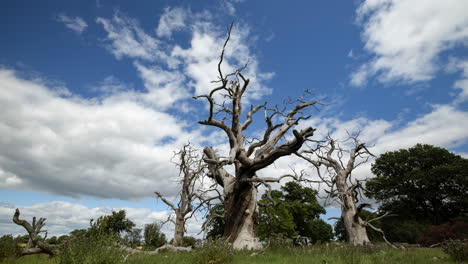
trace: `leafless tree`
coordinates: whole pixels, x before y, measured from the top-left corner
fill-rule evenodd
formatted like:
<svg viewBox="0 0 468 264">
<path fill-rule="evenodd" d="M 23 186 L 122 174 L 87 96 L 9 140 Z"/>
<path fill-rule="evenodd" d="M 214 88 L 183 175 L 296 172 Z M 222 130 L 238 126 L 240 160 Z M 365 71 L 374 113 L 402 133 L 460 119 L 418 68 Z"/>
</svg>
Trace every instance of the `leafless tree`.
<svg viewBox="0 0 468 264">
<path fill-rule="evenodd" d="M 19 219 L 20 213 L 19 209 L 16 209 L 15 213 L 13 217 L 13 222 L 18 225 L 22 226 L 28 233 L 29 237 L 29 241 L 26 248 L 22 249 L 21 255 L 43 254 L 47 254 L 51 256 L 55 256 L 59 254 L 59 250 L 55 245 L 51 245 L 46 242 L 47 232 L 46 230 L 41 230 L 45 224 L 45 218 L 40 218 L 37 222 L 34 216 L 31 224 L 25 220 Z M 41 238 L 40 233 L 44 232 L 45 236 Z"/>
<path fill-rule="evenodd" d="M 208 94 L 195 97 L 206 99 L 209 105 L 208 119 L 198 122 L 203 125 L 212 126 L 222 130 L 226 134 L 230 149 L 228 157 L 220 157 L 211 146 L 204 149 L 205 161 L 208 165 L 209 172 L 208 176 L 215 180 L 223 189 L 225 216 L 224 214 L 225 223 L 224 238 L 236 249 L 248 248 L 252 249 L 261 247 L 256 236 L 256 228 L 259 218 L 257 204 L 257 186 L 271 182 L 279 182 L 279 177 L 262 178 L 256 175 L 258 171 L 272 164 L 281 157 L 293 154 L 300 149 L 305 140 L 313 135 L 314 130 L 311 126 L 301 130 L 293 130 L 289 142 L 285 138 L 286 134 L 301 122 L 311 116 L 304 115 L 303 111 L 315 105 L 316 101 L 308 101 L 303 98 L 296 100 L 287 100 L 284 107 L 268 108 L 266 104 L 251 106 L 247 112 L 243 110 L 243 100 L 250 81 L 241 73 L 247 65 L 229 74 L 224 75 L 221 68 L 223 62 L 225 49 L 231 34 L 232 24 L 223 47 L 218 65 L 218 79 L 215 83 L 220 84 Z M 261 139 L 246 140 L 245 134 L 252 122 L 254 114 L 263 109 L 266 128 Z M 234 174 L 229 173 L 226 169 L 227 165 L 234 165 Z"/>
<path fill-rule="evenodd" d="M 175 163 L 179 170 L 180 182 L 181 188 L 179 200 L 177 205 L 166 199 L 160 192 L 156 191 L 155 193 L 159 199 L 160 199 L 174 211 L 175 217 L 175 221 L 170 218 L 167 220 L 174 223 L 175 229 L 173 243 L 174 246 L 181 246 L 184 234 L 186 230 L 185 227 L 187 220 L 192 217 L 198 207 L 198 206 L 194 208 L 194 204 L 199 197 L 197 186 L 197 183 L 202 177 L 205 172 L 206 167 L 200 153 L 189 143 L 184 145 L 181 150 L 176 153 L 174 157 L 178 159 Z"/>
<path fill-rule="evenodd" d="M 329 189 L 327 190 L 329 202 L 338 202 L 341 206 L 341 219 L 343 222 L 350 242 L 354 245 L 367 245 L 371 243 L 368 237 L 366 227 L 369 227 L 381 233 L 385 241 L 389 244 L 381 230 L 372 225 L 372 222 L 386 216 L 382 216 L 366 221 L 360 217 L 361 210 L 371 205 L 367 203 L 359 203 L 364 188 L 362 184 L 364 180 L 353 179 L 352 174 L 353 170 L 359 166 L 369 161 L 370 157 L 373 155 L 363 143 L 359 142 L 357 134 L 340 143 L 328 136 L 326 141 L 322 142 L 314 142 L 314 146 L 296 154 L 304 159 L 314 166 L 321 181 L 327 185 Z M 349 149 L 342 148 L 340 144 L 346 144 L 352 142 L 353 146 Z"/>
</svg>

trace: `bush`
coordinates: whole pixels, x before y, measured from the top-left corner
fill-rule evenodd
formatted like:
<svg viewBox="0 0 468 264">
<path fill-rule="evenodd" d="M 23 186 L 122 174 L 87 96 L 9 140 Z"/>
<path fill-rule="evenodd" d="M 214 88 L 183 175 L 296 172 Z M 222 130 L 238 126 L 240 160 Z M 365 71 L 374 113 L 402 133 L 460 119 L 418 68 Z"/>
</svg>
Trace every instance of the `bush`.
<svg viewBox="0 0 468 264">
<path fill-rule="evenodd" d="M 20 250 L 19 246 L 17 245 L 17 241 L 14 239 L 12 235 L 5 235 L 1 237 L 0 238 L 0 262 L 5 260 L 7 259 L 11 259 L 16 257 L 19 256 Z"/>
<path fill-rule="evenodd" d="M 292 248 L 294 247 L 293 243 L 293 239 L 280 235 L 272 235 L 271 237 L 265 240 L 266 244 L 269 249 L 285 249 Z"/>
<path fill-rule="evenodd" d="M 184 236 L 182 240 L 182 246 L 185 247 L 194 247 L 196 242 L 197 242 L 197 239 L 191 236 Z"/>
<path fill-rule="evenodd" d="M 153 249 L 158 248 L 166 244 L 167 242 L 166 237 L 164 233 L 162 233 L 161 228 L 162 224 L 160 223 L 154 222 L 156 223 L 146 224 L 144 230 L 144 237 L 145 245 L 149 250 L 149 248 Z"/>
<path fill-rule="evenodd" d="M 441 225 L 432 226 L 417 242 L 423 246 L 430 246 L 436 244 L 441 243 L 448 240 L 464 240 L 468 239 L 468 222 L 456 221 L 458 222 L 451 222 L 445 223 Z"/>
<path fill-rule="evenodd" d="M 449 240 L 444 243 L 443 247 L 443 251 L 449 255 L 454 261 L 468 261 L 468 243 L 467 241 L 455 240 Z"/>
<path fill-rule="evenodd" d="M 85 234 L 71 238 L 62 246 L 59 264 L 115 264 L 124 263 L 126 253 L 122 250 L 119 237 L 114 233 L 105 232 L 104 230 L 91 229 Z"/>
<path fill-rule="evenodd" d="M 210 241 L 198 249 L 195 255 L 195 264 L 224 264 L 233 262 L 233 252 L 231 248 L 225 241 L 220 239 L 221 240 L 214 240 Z"/>
</svg>

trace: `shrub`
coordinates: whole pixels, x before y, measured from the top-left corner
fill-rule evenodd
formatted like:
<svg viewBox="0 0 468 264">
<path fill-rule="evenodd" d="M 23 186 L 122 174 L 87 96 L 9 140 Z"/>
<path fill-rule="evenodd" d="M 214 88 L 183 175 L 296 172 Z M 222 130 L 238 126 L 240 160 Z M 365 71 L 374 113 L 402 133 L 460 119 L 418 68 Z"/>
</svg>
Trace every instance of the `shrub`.
<svg viewBox="0 0 468 264">
<path fill-rule="evenodd" d="M 443 247 L 443 251 L 449 255 L 454 261 L 468 261 L 468 241 L 454 240 L 449 240 L 444 243 Z"/>
<path fill-rule="evenodd" d="M 5 235 L 1 237 L 0 238 L 0 262 L 5 260 L 7 259 L 11 259 L 16 257 L 19 256 L 20 250 L 19 246 L 17 245 L 17 241 L 14 239 L 12 235 Z"/>
<path fill-rule="evenodd" d="M 191 236 L 184 236 L 182 240 L 182 246 L 185 247 L 194 247 L 196 242 L 197 242 L 197 239 Z"/>
<path fill-rule="evenodd" d="M 116 234 L 107 232 L 103 230 L 91 229 L 85 234 L 75 237 L 70 238 L 62 247 L 59 264 L 115 264 L 124 263 L 126 253 L 121 249 L 120 240 Z"/>
<path fill-rule="evenodd" d="M 464 240 L 468 239 L 468 222 L 456 221 L 458 222 L 448 222 L 441 225 L 433 226 L 417 241 L 423 246 L 430 246 L 436 244 L 441 243 L 448 240 Z"/>
<path fill-rule="evenodd" d="M 221 240 L 214 240 L 210 241 L 198 249 L 195 255 L 195 264 L 225 264 L 233 262 L 233 252 L 230 246 L 224 241 L 220 239 Z"/>
<path fill-rule="evenodd" d="M 144 236 L 145 246 L 152 249 L 161 247 L 162 246 L 167 243 L 166 237 L 164 233 L 162 233 L 161 229 L 162 225 L 161 223 L 155 222 L 156 223 L 146 224 L 144 230 Z"/>
</svg>

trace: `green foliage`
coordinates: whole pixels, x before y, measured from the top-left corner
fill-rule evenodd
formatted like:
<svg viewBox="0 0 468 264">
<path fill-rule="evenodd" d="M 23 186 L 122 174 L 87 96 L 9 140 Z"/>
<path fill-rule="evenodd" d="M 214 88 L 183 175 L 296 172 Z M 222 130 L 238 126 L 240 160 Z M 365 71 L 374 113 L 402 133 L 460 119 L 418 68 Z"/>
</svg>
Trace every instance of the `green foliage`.
<svg viewBox="0 0 468 264">
<path fill-rule="evenodd" d="M 63 235 L 57 238 L 57 244 L 61 244 L 60 245 L 64 243 L 70 238 L 68 235 Z"/>
<path fill-rule="evenodd" d="M 205 238 L 213 240 L 218 239 L 222 237 L 224 233 L 224 227 L 225 223 L 223 217 L 218 217 L 224 215 L 224 207 L 221 203 L 212 207 L 207 215 L 205 225 L 207 230 L 207 234 Z"/>
<path fill-rule="evenodd" d="M 468 261 L 468 243 L 465 239 L 465 241 L 459 240 L 449 240 L 444 243 L 443 248 L 444 252 L 450 256 L 454 261 Z"/>
<path fill-rule="evenodd" d="M 453 218 L 466 213 L 468 209 L 468 197 L 466 193 L 468 186 L 468 160 L 452 153 L 445 149 L 428 145 L 418 144 L 411 148 L 382 154 L 372 166 L 372 172 L 377 176 L 368 181 L 366 185 L 368 191 L 367 195 L 381 203 L 381 210 L 398 214 L 400 218 L 407 218 L 427 221 L 432 224 L 441 224 Z"/>
<path fill-rule="evenodd" d="M 161 232 L 161 224 L 156 222 L 150 224 L 146 224 L 144 230 L 144 237 L 145 245 L 148 246 L 156 248 L 160 247 L 167 243 L 166 237 L 164 233 Z"/>
<path fill-rule="evenodd" d="M 332 228 L 333 227 L 321 219 L 315 219 L 311 221 L 310 221 L 307 226 L 307 231 L 306 233 L 308 238 L 313 238 L 313 242 L 326 242 L 332 240 L 334 236 Z"/>
<path fill-rule="evenodd" d="M 372 172 L 377 176 L 366 183 L 368 197 L 376 199 L 381 205 L 379 210 L 383 212 L 390 212 L 399 216 L 396 218 L 386 218 L 382 220 L 382 227 L 389 240 L 393 241 L 414 243 L 420 236 L 426 232 L 429 225 L 438 225 L 468 213 L 468 197 L 466 193 L 468 186 L 468 160 L 452 153 L 445 149 L 428 145 L 418 144 L 411 148 L 382 154 L 372 166 Z"/>
<path fill-rule="evenodd" d="M 142 237 L 141 232 L 142 234 L 142 229 L 138 228 L 134 228 L 128 232 L 127 233 L 124 238 L 125 243 L 131 246 L 132 247 L 140 246 L 141 244 Z"/>
<path fill-rule="evenodd" d="M 125 253 L 122 249 L 120 243 L 119 245 L 120 240 L 117 234 L 116 234 L 107 230 L 95 228 L 90 228 L 87 233 L 74 236 L 62 245 L 59 264 L 115 264 L 124 263 Z"/>
<path fill-rule="evenodd" d="M 126 218 L 126 214 L 125 210 L 121 210 L 117 212 L 113 211 L 112 210 L 112 214 L 99 217 L 96 222 L 90 224 L 95 228 L 103 229 L 103 230 L 112 232 L 120 235 L 123 232 L 130 232 L 135 225 L 132 221 Z"/>
<path fill-rule="evenodd" d="M 265 239 L 272 235 L 287 237 L 293 237 L 298 235 L 307 237 L 314 242 L 321 241 L 325 242 L 333 238 L 332 230 L 331 226 L 319 219 L 319 215 L 327 212 L 316 200 L 317 191 L 310 188 L 304 187 L 295 182 L 289 182 L 281 187 L 281 191 L 271 191 L 271 197 L 274 201 L 274 205 L 265 193 L 260 201 L 261 204 L 268 204 L 270 205 L 260 207 L 260 223 L 258 227 L 258 234 L 261 239 Z"/>
<path fill-rule="evenodd" d="M 47 242 L 48 243 L 52 245 L 54 245 L 58 244 L 57 241 L 57 237 L 55 236 L 53 236 L 51 237 L 46 240 Z"/>
<path fill-rule="evenodd" d="M 225 241 L 219 239 L 217 240 L 211 240 L 198 249 L 195 255 L 194 263 L 199 264 L 224 264 L 233 263 L 233 252 L 231 248 Z"/>
<path fill-rule="evenodd" d="M 389 217 L 381 220 L 382 224 L 382 230 L 384 230 L 386 236 L 389 241 L 398 242 L 410 243 L 411 244 L 417 243 L 417 241 L 423 234 L 427 232 L 429 225 L 423 221 L 420 221 L 412 219 L 406 219 L 398 217 Z"/>
<path fill-rule="evenodd" d="M 182 240 L 182 246 L 185 247 L 194 247 L 197 241 L 197 239 L 191 236 L 184 236 Z"/>
<path fill-rule="evenodd" d="M 10 260 L 18 256 L 19 256 L 20 250 L 19 246 L 17 245 L 18 241 L 14 239 L 12 235 L 5 235 L 1 237 L 0 238 L 0 261 Z"/>
<path fill-rule="evenodd" d="M 257 233 L 260 239 L 264 240 L 269 237 L 273 235 L 276 237 L 290 237 L 297 236 L 296 226 L 294 222 L 294 218 L 292 213 L 289 209 L 289 204 L 284 202 L 284 193 L 275 190 L 271 192 L 271 197 L 274 201 L 275 205 L 264 206 L 260 208 L 260 223 L 257 228 Z M 266 195 L 262 196 L 260 203 L 263 204 L 271 202 Z"/>
</svg>

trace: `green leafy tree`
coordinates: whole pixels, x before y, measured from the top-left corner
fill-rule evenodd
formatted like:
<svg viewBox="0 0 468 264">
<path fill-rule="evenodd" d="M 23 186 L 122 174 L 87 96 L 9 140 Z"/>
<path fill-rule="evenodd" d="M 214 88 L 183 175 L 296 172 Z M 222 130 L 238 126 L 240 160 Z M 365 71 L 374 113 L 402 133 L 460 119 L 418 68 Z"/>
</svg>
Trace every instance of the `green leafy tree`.
<svg viewBox="0 0 468 264">
<path fill-rule="evenodd" d="M 452 153 L 445 149 L 428 145 L 418 144 L 411 148 L 382 154 L 372 166 L 372 172 L 377 176 L 367 182 L 367 195 L 381 203 L 381 210 L 398 214 L 402 217 L 413 219 L 424 219 L 433 224 L 439 224 L 468 212 L 468 196 L 465 192 L 468 188 L 468 160 Z"/>
<path fill-rule="evenodd" d="M 134 228 L 128 232 L 127 233 L 124 238 L 125 242 L 131 246 L 140 246 L 142 238 L 142 229 L 140 228 Z"/>
<path fill-rule="evenodd" d="M 157 222 L 149 224 L 146 224 L 144 230 L 144 238 L 145 244 L 146 246 L 150 246 L 156 248 L 160 247 L 167 243 L 166 237 L 164 233 L 161 230 L 162 225 Z"/>
<path fill-rule="evenodd" d="M 95 223 L 91 222 L 91 227 L 100 229 L 114 233 L 119 235 L 123 232 L 130 232 L 135 225 L 132 221 L 126 218 L 126 214 L 125 210 L 121 210 L 117 212 L 113 211 L 112 210 L 112 214 L 99 217 Z"/>
<path fill-rule="evenodd" d="M 56 245 L 57 243 L 57 237 L 55 236 L 53 236 L 49 238 L 48 237 L 47 241 L 49 244 Z"/>
<path fill-rule="evenodd" d="M 61 245 L 62 244 L 69 239 L 69 236 L 67 235 L 61 235 L 63 236 L 59 236 L 57 239 L 57 244 Z"/>
<path fill-rule="evenodd" d="M 319 219 L 319 215 L 327 212 L 316 200 L 317 191 L 310 188 L 304 187 L 295 182 L 289 182 L 281 187 L 281 191 L 273 191 L 270 193 L 274 203 L 270 203 L 271 201 L 265 193 L 259 203 L 268 205 L 260 207 L 260 222 L 258 228 L 258 234 L 260 238 L 264 239 L 274 234 L 287 237 L 292 237 L 298 235 L 307 237 L 313 241 L 328 241 L 333 238 L 333 234 L 331 226 Z"/>
<path fill-rule="evenodd" d="M 394 241 L 413 242 L 426 231 L 429 225 L 437 225 L 468 213 L 468 196 L 465 192 L 468 188 L 468 160 L 452 153 L 445 149 L 429 145 L 418 144 L 412 148 L 384 153 L 378 158 L 372 166 L 372 172 L 377 176 L 366 183 L 368 197 L 376 199 L 381 205 L 379 210 L 383 212 L 390 212 L 398 215 L 398 219 L 392 218 L 382 220 L 382 226 L 389 239 Z"/>
</svg>

